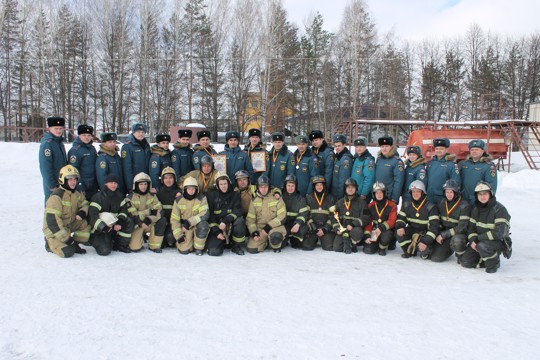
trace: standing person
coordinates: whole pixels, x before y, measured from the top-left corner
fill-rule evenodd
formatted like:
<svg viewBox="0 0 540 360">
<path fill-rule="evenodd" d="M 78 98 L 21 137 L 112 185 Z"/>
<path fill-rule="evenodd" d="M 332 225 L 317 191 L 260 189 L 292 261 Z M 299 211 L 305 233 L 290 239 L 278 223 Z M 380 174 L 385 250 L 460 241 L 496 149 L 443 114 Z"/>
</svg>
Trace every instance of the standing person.
<svg viewBox="0 0 540 360">
<path fill-rule="evenodd" d="M 323 175 L 317 175 L 312 179 L 313 187 L 313 192 L 306 196 L 306 202 L 309 208 L 310 216 L 307 224 L 309 229 L 304 240 L 302 245 L 304 250 L 312 250 L 316 247 L 317 241 L 320 241 L 322 249 L 328 251 L 332 252 L 335 234 L 332 230 L 332 221 L 333 215 L 329 209 L 335 205 L 335 199 L 329 192 L 326 186 L 326 181 Z"/>
<path fill-rule="evenodd" d="M 372 196 L 373 200 L 368 205 L 372 221 L 372 231 L 365 243 L 364 248 L 364 253 L 373 254 L 378 251 L 378 255 L 385 256 L 390 244 L 395 243 L 395 235 L 394 230 L 397 219 L 397 205 L 392 201 L 388 199 L 385 185 L 381 182 L 375 182 L 372 187 Z"/>
<path fill-rule="evenodd" d="M 209 221 L 210 231 L 206 243 L 207 252 L 211 256 L 219 256 L 223 254 L 226 243 L 232 243 L 231 251 L 239 255 L 245 255 L 242 246 L 246 239 L 246 224 L 242 214 L 242 210 L 240 197 L 240 193 L 235 191 L 229 177 L 224 173 L 220 173 L 216 179 L 216 188 L 209 192 L 207 199 L 209 208 Z"/>
<path fill-rule="evenodd" d="M 424 183 L 425 187 L 427 188 L 426 164 L 425 159 L 422 155 L 421 148 L 415 145 L 407 146 L 407 154 L 408 158 L 405 162 L 405 176 L 404 185 L 402 193 L 403 202 L 413 200 L 408 190 L 410 185 L 413 181 L 418 180 Z"/>
<path fill-rule="evenodd" d="M 436 205 L 429 202 L 423 182 L 416 180 L 410 186 L 412 201 L 408 202 L 404 202 L 398 215 L 398 219 L 396 223 L 396 238 L 403 251 L 402 258 L 408 258 L 417 254 L 417 249 L 420 253 L 422 259 L 427 260 L 431 255 L 435 240 L 439 233 L 439 213 Z"/>
<path fill-rule="evenodd" d="M 199 185 L 197 190 L 200 194 L 205 195 L 211 190 L 215 188 L 216 182 L 216 178 L 218 171 L 214 167 L 213 158 L 205 154 L 199 161 L 200 165 L 200 170 L 193 170 L 180 180 L 180 183 L 183 183 L 186 178 L 191 177 L 195 179 Z"/>
<path fill-rule="evenodd" d="M 200 170 L 201 166 L 201 159 L 205 156 L 211 157 L 217 154 L 214 148 L 211 144 L 210 132 L 206 130 L 202 130 L 197 132 L 197 138 L 199 143 L 194 146 L 194 153 L 192 157 L 193 167 L 194 170 Z"/>
<path fill-rule="evenodd" d="M 262 252 L 266 249 L 269 243 L 274 252 L 281 252 L 287 232 L 283 225 L 286 218 L 286 207 L 282 198 L 277 199 L 270 190 L 270 179 L 265 174 L 258 179 L 256 196 L 251 203 L 246 219 L 246 222 L 250 236 L 248 240 L 247 247 L 248 252 L 254 254 Z"/>
<path fill-rule="evenodd" d="M 64 140 L 63 135 L 65 124 L 65 119 L 61 117 L 48 117 L 47 122 L 48 130 L 40 140 L 39 159 L 40 170 L 43 180 L 43 188 L 46 201 L 51 192 L 58 188 L 58 177 L 61 168 L 67 164 L 67 160 L 65 148 L 63 142 Z"/>
<path fill-rule="evenodd" d="M 372 156 L 367 148 L 367 139 L 360 137 L 354 140 L 355 152 L 352 168 L 351 177 L 358 183 L 358 192 L 361 198 L 368 202 L 370 201 L 371 197 L 372 186 L 375 178 L 375 158 Z"/>
<path fill-rule="evenodd" d="M 155 187 L 154 190 L 159 190 L 161 183 L 159 178 L 164 168 L 173 166 L 172 165 L 171 153 L 169 147 L 171 138 L 169 134 L 158 134 L 156 137 L 156 144 L 151 146 L 151 154 L 149 168 L 149 174 L 151 181 L 152 185 Z"/>
<path fill-rule="evenodd" d="M 475 206 L 471 211 L 470 221 L 467 233 L 469 242 L 467 247 L 461 258 L 461 265 L 466 268 L 479 267 L 485 266 L 486 273 L 496 273 L 500 265 L 500 257 L 501 251 L 508 258 L 510 258 L 511 252 L 511 241 L 509 237 L 510 225 L 510 221 L 511 217 L 505 207 L 497 201 L 494 192 L 489 183 L 482 181 L 476 185 L 475 192 L 477 198 Z"/>
<path fill-rule="evenodd" d="M 144 173 L 140 173 L 135 176 L 132 192 L 128 195 L 127 200 L 130 205 L 128 212 L 132 219 L 135 225 L 131 235 L 131 239 L 129 243 L 129 249 L 135 253 L 143 249 L 144 239 L 144 233 L 150 233 L 148 240 L 148 249 L 156 253 L 162 253 L 161 248 L 167 223 L 166 219 L 161 216 L 162 205 L 156 195 L 150 192 L 151 184 L 150 176 Z"/>
<path fill-rule="evenodd" d="M 193 157 L 194 151 L 192 148 L 190 141 L 192 134 L 192 130 L 186 129 L 178 130 L 178 135 L 179 139 L 173 146 L 174 148 L 171 154 L 172 167 L 175 171 L 177 178 L 179 179 L 187 175 L 190 171 L 194 170 L 193 163 Z"/>
<path fill-rule="evenodd" d="M 173 235 L 170 220 L 174 202 L 181 194 L 177 184 L 176 174 L 173 168 L 167 167 L 163 169 L 161 176 L 161 186 L 156 195 L 157 195 L 158 199 L 162 205 L 162 215 L 166 220 L 166 225 L 164 235 L 164 239 L 162 243 L 162 247 L 175 247 L 176 242 Z"/>
<path fill-rule="evenodd" d="M 458 166 L 455 161 L 456 159 L 456 155 L 446 153 L 450 145 L 450 140 L 446 138 L 437 138 L 433 140 L 434 150 L 435 154 L 429 162 L 427 166 L 427 191 L 428 201 L 434 204 L 438 204 L 444 197 L 442 188 L 447 179 L 452 179 L 461 185 L 461 181 Z"/>
<path fill-rule="evenodd" d="M 248 130 L 249 143 L 244 147 L 244 151 L 247 152 L 250 163 L 252 160 L 252 153 L 263 152 L 265 153 L 265 157 L 267 164 L 269 158 L 268 154 L 266 150 L 266 144 L 261 141 L 261 130 L 253 128 Z M 265 171 L 259 171 L 255 172 L 255 169 L 252 175 L 251 173 L 250 180 L 251 184 L 256 184 L 258 179 Z M 252 165 L 253 168 L 253 162 Z"/>
<path fill-rule="evenodd" d="M 96 175 L 99 187 L 102 192 L 105 188 L 105 181 L 108 175 L 113 174 L 120 180 L 117 186 L 119 192 L 125 195 L 127 191 L 124 187 L 122 163 L 120 157 L 118 154 L 119 149 L 116 144 L 117 136 L 115 133 L 102 133 L 100 137 L 102 142 L 100 145 L 100 149 L 95 163 Z"/>
<path fill-rule="evenodd" d="M 378 139 L 378 143 L 380 147 L 380 151 L 378 152 L 376 164 L 375 181 L 382 182 L 385 186 L 387 191 L 387 195 L 390 200 L 398 205 L 402 190 L 404 179 L 404 165 L 397 152 L 397 147 L 393 143 L 393 138 L 389 136 L 383 136 Z"/>
<path fill-rule="evenodd" d="M 46 250 L 55 254 L 61 257 L 70 257 L 77 253 L 85 255 L 86 251 L 80 248 L 79 243 L 85 243 L 89 240 L 90 232 L 90 227 L 86 220 L 88 209 L 88 203 L 82 193 L 77 190 L 77 186 L 79 179 L 79 173 L 76 168 L 70 165 L 66 165 L 60 170 L 58 179 L 59 187 L 53 191 L 47 199 L 45 206 L 45 210 L 43 224 L 43 231 L 45 236 Z"/>
<path fill-rule="evenodd" d="M 235 174 L 236 186 L 235 191 L 239 192 L 241 201 L 242 215 L 245 219 L 249 210 L 249 206 L 256 195 L 256 191 L 257 189 L 256 185 L 251 185 L 249 181 L 250 177 L 248 172 L 244 170 L 240 170 Z"/>
<path fill-rule="evenodd" d="M 209 213 L 207 198 L 198 192 L 198 185 L 197 180 L 192 177 L 187 177 L 183 182 L 183 191 L 182 196 L 176 199 L 173 208 L 171 216 L 171 225 L 174 236 L 177 242 L 177 248 L 180 253 L 185 255 L 195 251 L 195 254 L 199 256 L 203 255 L 208 234 L 210 229 L 208 223 Z"/>
<path fill-rule="evenodd" d="M 475 199 L 475 194 L 474 190 L 479 181 L 484 181 L 489 183 L 495 195 L 497 188 L 497 173 L 495 165 L 492 161 L 492 156 L 485 152 L 486 145 L 484 141 L 478 139 L 470 141 L 468 145 L 470 154 L 467 158 L 459 164 L 463 197 L 470 203 L 474 205 Z"/>
<path fill-rule="evenodd" d="M 279 189 L 283 188 L 285 177 L 295 173 L 295 169 L 296 163 L 293 154 L 288 149 L 288 148 L 284 143 L 284 133 L 276 132 L 271 135 L 273 146 L 269 154 L 269 165 L 267 165 L 267 172 L 266 174 L 270 180 L 270 185 Z"/>
<path fill-rule="evenodd" d="M 77 130 L 78 136 L 74 141 L 72 147 L 68 153 L 68 160 L 71 165 L 78 169 L 81 176 L 78 190 L 82 192 L 88 201 L 98 190 L 98 186 L 95 167 L 97 156 L 97 152 L 93 144 L 93 137 L 94 131 L 93 127 L 85 124 L 79 125 Z"/>
<path fill-rule="evenodd" d="M 129 191 L 133 186 L 133 179 L 135 175 L 142 172 L 148 174 L 149 170 L 149 162 L 151 154 L 150 146 L 145 137 L 147 130 L 146 126 L 141 123 L 136 123 L 132 125 L 132 131 L 127 142 L 122 146 L 121 151 L 122 164 L 124 180 L 124 190 Z"/>
<path fill-rule="evenodd" d="M 345 135 L 339 134 L 334 135 L 334 148 L 335 152 L 334 161 L 334 169 L 332 177 L 332 181 L 331 192 L 335 199 L 339 199 L 343 197 L 344 193 L 344 188 L 343 184 L 345 180 L 351 177 L 351 173 L 353 162 L 353 157 L 346 145 L 347 139 Z"/>
<path fill-rule="evenodd" d="M 296 137 L 297 149 L 293 154 L 296 162 L 296 169 L 297 189 L 298 193 L 304 197 L 308 194 L 312 192 L 312 184 L 311 179 L 318 174 L 314 164 L 314 156 L 308 144 L 308 138 L 304 135 L 300 135 Z"/>
<path fill-rule="evenodd" d="M 243 170 L 247 171 L 250 175 L 253 174 L 253 170 L 251 162 L 248 155 L 239 147 L 239 140 L 240 136 L 239 132 L 235 131 L 228 131 L 226 134 L 226 140 L 227 144 L 225 146 L 224 151 L 220 152 L 220 154 L 226 155 L 226 172 L 229 178 L 229 179 L 233 179 L 237 171 Z"/>
<path fill-rule="evenodd" d="M 346 254 L 353 252 L 357 252 L 357 246 L 363 244 L 364 234 L 364 227 L 370 224 L 370 214 L 366 203 L 358 194 L 358 187 L 354 179 L 349 178 L 344 181 L 344 197 L 340 199 L 336 202 L 333 223 L 333 228 L 336 234 L 333 245 L 333 250 L 337 252 L 343 252 Z"/>
<path fill-rule="evenodd" d="M 307 206 L 305 197 L 297 191 L 297 179 L 295 175 L 288 175 L 285 179 L 285 183 L 282 194 L 283 200 L 285 203 L 287 216 L 284 224 L 287 232 L 291 247 L 296 248 L 303 248 L 303 243 L 307 230 L 306 222 L 309 220 L 309 207 Z"/>
<path fill-rule="evenodd" d="M 125 198 L 124 193 L 119 190 L 119 186 L 120 180 L 116 174 L 112 173 L 106 176 L 104 188 L 94 195 L 91 201 L 88 214 L 92 231 L 91 238 L 91 242 L 98 255 L 105 256 L 110 254 L 113 249 L 125 253 L 131 253 L 129 245 L 134 225 L 128 213 L 129 205 Z"/>
<path fill-rule="evenodd" d="M 453 179 L 448 179 L 443 186 L 445 197 L 438 205 L 438 210 L 440 215 L 441 231 L 435 240 L 440 246 L 432 252 L 431 261 L 440 262 L 446 260 L 455 250 L 458 263 L 460 263 L 460 259 L 464 252 L 467 244 L 467 230 L 469 222 L 471 209 L 469 203 L 462 196 L 460 192 L 459 186 Z"/>
<path fill-rule="evenodd" d="M 317 170 L 317 174 L 325 177 L 326 185 L 327 189 L 330 190 L 332 185 L 332 179 L 334 167 L 334 149 L 330 146 L 329 146 L 324 138 L 324 134 L 319 130 L 312 130 L 309 136 L 312 144 L 311 148 L 315 156 L 314 159 L 314 165 Z"/>
</svg>

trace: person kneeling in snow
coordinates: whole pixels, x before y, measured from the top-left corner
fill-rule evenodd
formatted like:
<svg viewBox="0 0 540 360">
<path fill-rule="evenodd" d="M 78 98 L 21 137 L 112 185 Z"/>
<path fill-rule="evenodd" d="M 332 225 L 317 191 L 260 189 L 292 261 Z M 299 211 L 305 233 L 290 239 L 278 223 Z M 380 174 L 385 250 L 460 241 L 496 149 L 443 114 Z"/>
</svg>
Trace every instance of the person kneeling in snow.
<svg viewBox="0 0 540 360">
<path fill-rule="evenodd" d="M 129 246 L 131 235 L 134 225 L 128 214 L 129 205 L 126 200 L 123 193 L 119 189 L 119 179 L 117 175 L 113 174 L 109 174 L 106 178 L 103 190 L 95 194 L 92 198 L 89 210 L 90 224 L 92 228 L 91 242 L 96 251 L 100 255 L 105 256 L 110 254 L 112 250 L 117 250 L 126 253 L 131 253 Z"/>
<path fill-rule="evenodd" d="M 298 249 L 304 249 L 304 246 L 303 242 L 308 229 L 306 223 L 309 218 L 309 207 L 307 206 L 305 197 L 300 194 L 297 189 L 297 180 L 296 176 L 291 174 L 292 175 L 287 175 L 284 181 L 283 196 L 287 211 L 287 217 L 284 225 L 288 232 L 288 239 L 292 247 Z M 310 246 L 306 250 L 311 250 L 314 248 Z"/>
<path fill-rule="evenodd" d="M 262 252 L 265 250 L 269 243 L 275 253 L 281 252 L 287 232 L 283 224 L 286 219 L 286 206 L 282 198 L 279 189 L 275 188 L 270 191 L 270 178 L 266 175 L 261 175 L 257 181 L 257 189 L 256 196 L 252 201 L 246 218 L 246 222 L 250 236 L 247 245 L 247 251 L 254 254 Z"/>
<path fill-rule="evenodd" d="M 200 256 L 204 254 L 206 239 L 210 230 L 208 222 L 209 214 L 209 209 L 206 197 L 199 193 L 198 183 L 195 178 L 188 176 L 183 182 L 183 195 L 175 200 L 171 216 L 171 225 L 174 236 L 177 242 L 177 249 L 182 254 L 188 254 L 195 250 L 195 254 Z"/>
<path fill-rule="evenodd" d="M 369 225 L 369 232 L 371 231 L 370 214 L 366 201 L 362 199 L 358 193 L 358 187 L 356 181 L 352 178 L 347 178 L 344 184 L 344 197 L 336 201 L 333 227 L 336 234 L 333 245 L 333 250 L 337 252 L 343 252 L 346 254 L 353 252 L 357 252 L 357 246 L 364 244 L 364 240 L 368 238 L 368 235 L 364 236 L 364 227 Z"/>
<path fill-rule="evenodd" d="M 90 227 L 85 219 L 88 211 L 88 203 L 82 193 L 76 190 L 79 178 L 79 173 L 77 169 L 71 165 L 67 165 L 60 169 L 58 182 L 60 186 L 51 193 L 46 202 L 43 226 L 43 230 L 45 237 L 45 247 L 48 252 L 52 252 L 61 257 L 71 257 L 76 253 L 83 254 L 87 252 L 79 247 L 79 243 L 83 243 L 89 241 L 90 231 Z"/>
<path fill-rule="evenodd" d="M 486 273 L 495 273 L 500 266 L 500 255 L 502 251 L 506 258 L 510 258 L 511 252 L 511 241 L 509 236 L 510 224 L 510 216 L 506 208 L 500 203 L 496 201 L 492 187 L 488 182 L 480 181 L 474 189 L 477 199 L 475 203 L 476 207 L 472 209 L 467 233 L 469 243 L 465 251 L 461 257 L 461 265 L 466 268 L 479 267 L 485 266 Z"/>
<path fill-rule="evenodd" d="M 416 179 L 410 184 L 409 191 L 412 197 L 412 201 L 405 201 L 398 215 L 398 219 L 396 223 L 396 238 L 403 251 L 402 258 L 408 258 L 415 255 L 418 249 L 423 260 L 429 259 L 432 250 L 434 246 L 434 242 L 439 232 L 439 213 L 436 205 L 428 202 L 424 183 Z"/>
<path fill-rule="evenodd" d="M 162 205 L 155 194 L 149 192 L 151 185 L 151 180 L 149 175 L 144 173 L 138 173 L 133 180 L 133 189 L 132 193 L 128 195 L 127 199 L 131 206 L 128 211 L 135 225 L 134 229 L 131 236 L 129 247 L 132 251 L 140 251 L 143 247 L 143 239 L 144 233 L 150 232 L 148 243 L 149 250 L 158 253 L 162 253 L 161 248 L 167 223 L 165 218 L 161 216 Z"/>
</svg>

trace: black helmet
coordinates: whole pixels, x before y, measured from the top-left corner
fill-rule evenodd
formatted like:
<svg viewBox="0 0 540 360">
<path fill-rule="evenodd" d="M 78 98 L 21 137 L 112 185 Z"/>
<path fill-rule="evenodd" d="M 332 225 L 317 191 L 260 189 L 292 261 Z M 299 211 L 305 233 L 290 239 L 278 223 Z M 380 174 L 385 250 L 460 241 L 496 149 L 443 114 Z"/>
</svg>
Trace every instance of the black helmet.
<svg viewBox="0 0 540 360">
<path fill-rule="evenodd" d="M 289 174 L 291 175 L 287 175 L 284 180 L 284 183 L 291 182 L 297 183 L 297 179 L 295 175 L 293 174 Z"/>
<path fill-rule="evenodd" d="M 318 183 L 321 183 L 326 184 L 326 180 L 325 180 L 324 176 L 319 175 L 312 177 L 312 184 L 314 185 Z"/>
<path fill-rule="evenodd" d="M 448 189 L 452 190 L 457 195 L 461 194 L 460 193 L 460 187 L 458 183 L 454 180 L 452 179 L 448 179 L 444 184 L 442 188 L 443 190 L 444 191 Z"/>
<path fill-rule="evenodd" d="M 213 159 L 212 157 L 208 155 L 204 155 L 200 160 L 201 165 L 205 164 L 209 164 L 212 165 L 213 163 Z"/>
<path fill-rule="evenodd" d="M 238 170 L 235 174 L 235 179 L 245 178 L 249 178 L 250 177 L 248 172 L 245 170 Z"/>
<path fill-rule="evenodd" d="M 358 186 L 356 180 L 352 178 L 349 178 L 345 180 L 344 187 L 346 187 L 350 185 L 355 186 L 357 188 Z"/>
<path fill-rule="evenodd" d="M 270 180 L 268 176 L 266 175 L 262 175 L 258 178 L 257 182 L 257 186 L 265 185 L 269 186 L 270 184 Z"/>
</svg>

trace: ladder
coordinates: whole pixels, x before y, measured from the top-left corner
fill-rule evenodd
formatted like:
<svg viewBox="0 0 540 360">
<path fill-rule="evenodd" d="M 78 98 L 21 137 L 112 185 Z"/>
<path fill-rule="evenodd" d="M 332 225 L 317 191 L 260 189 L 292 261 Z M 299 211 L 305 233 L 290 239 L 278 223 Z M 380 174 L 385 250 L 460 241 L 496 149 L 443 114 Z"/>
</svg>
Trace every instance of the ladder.
<svg viewBox="0 0 540 360">
<path fill-rule="evenodd" d="M 514 141 L 523 155 L 531 170 L 540 170 L 540 130 L 539 128 L 540 124 L 536 122 L 529 122 L 524 126 L 518 128 L 513 121 L 508 124 L 508 129 L 510 133 L 512 141 Z M 527 141 L 523 141 L 525 137 Z"/>
</svg>

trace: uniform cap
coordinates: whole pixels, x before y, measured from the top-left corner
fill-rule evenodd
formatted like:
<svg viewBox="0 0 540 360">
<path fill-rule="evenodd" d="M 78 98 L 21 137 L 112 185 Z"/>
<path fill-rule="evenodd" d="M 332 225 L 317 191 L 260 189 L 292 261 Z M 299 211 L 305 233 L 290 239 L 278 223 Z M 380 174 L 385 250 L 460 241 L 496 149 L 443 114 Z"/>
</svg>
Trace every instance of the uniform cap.
<svg viewBox="0 0 540 360">
<path fill-rule="evenodd" d="M 228 141 L 230 139 L 239 139 L 240 137 L 240 136 L 239 132 L 235 131 L 230 131 L 226 132 L 226 141 Z"/>
<path fill-rule="evenodd" d="M 321 130 L 312 130 L 310 134 L 309 133 L 309 138 L 311 141 L 319 138 L 324 139 L 324 135 Z"/>
<path fill-rule="evenodd" d="M 344 144 L 347 142 L 347 139 L 346 135 L 342 134 L 335 134 L 333 138 L 333 142 L 340 142 Z"/>
<path fill-rule="evenodd" d="M 116 174 L 112 173 L 111 173 L 106 176 L 105 181 L 104 183 L 106 184 L 112 182 L 119 183 L 119 178 Z"/>
<path fill-rule="evenodd" d="M 419 146 L 415 145 L 412 145 L 407 147 L 407 154 L 413 153 L 418 155 L 419 156 L 423 155 L 422 154 L 421 148 Z"/>
<path fill-rule="evenodd" d="M 249 129 L 248 133 L 248 137 L 255 136 L 259 137 L 260 139 L 261 135 L 261 130 L 254 128 L 250 129 Z"/>
<path fill-rule="evenodd" d="M 448 148 L 450 145 L 450 140 L 446 138 L 437 138 L 433 140 L 433 146 L 436 147 L 444 147 Z"/>
<path fill-rule="evenodd" d="M 117 134 L 112 132 L 108 132 L 110 133 L 102 133 L 100 136 L 102 142 L 104 142 L 112 140 L 117 140 Z"/>
<path fill-rule="evenodd" d="M 185 137 L 190 138 L 191 138 L 192 134 L 192 130 L 188 129 L 182 129 L 178 130 L 178 137 L 181 138 Z"/>
<path fill-rule="evenodd" d="M 65 126 L 65 119 L 62 117 L 52 116 L 54 117 L 48 117 L 47 119 L 47 123 L 48 127 L 60 126 L 63 127 Z"/>
<path fill-rule="evenodd" d="M 171 140 L 171 136 L 168 134 L 158 134 L 156 137 L 156 143 L 161 143 L 159 142 L 165 141 L 170 142 Z"/>
<path fill-rule="evenodd" d="M 366 138 L 362 137 L 359 137 L 355 139 L 353 143 L 355 147 L 356 146 L 367 146 L 367 142 Z"/>
<path fill-rule="evenodd" d="M 210 132 L 207 130 L 202 130 L 197 132 L 197 139 L 200 140 L 202 138 L 206 137 L 210 138 L 211 136 Z"/>
<path fill-rule="evenodd" d="M 147 126 L 142 123 L 136 123 L 132 125 L 132 133 L 136 132 L 137 131 L 142 131 L 146 133 L 147 131 Z"/>
<path fill-rule="evenodd" d="M 84 124 L 82 124 L 78 126 L 77 131 L 78 135 L 87 134 L 91 134 L 92 136 L 94 132 L 94 128 L 92 126 Z"/>
<path fill-rule="evenodd" d="M 284 135 L 284 134 L 280 132 L 276 132 L 271 135 L 272 142 L 273 141 L 284 141 L 285 136 Z"/>
<path fill-rule="evenodd" d="M 296 144 L 308 144 L 309 142 L 308 137 L 305 135 L 299 135 L 295 138 Z"/>
<path fill-rule="evenodd" d="M 378 139 L 378 142 L 379 146 L 386 145 L 393 145 L 393 138 L 389 136 L 383 136 Z"/>
<path fill-rule="evenodd" d="M 470 141 L 468 145 L 469 150 L 472 148 L 479 148 L 483 150 L 485 150 L 486 145 L 484 141 L 479 139 L 475 139 L 475 140 Z"/>
</svg>

